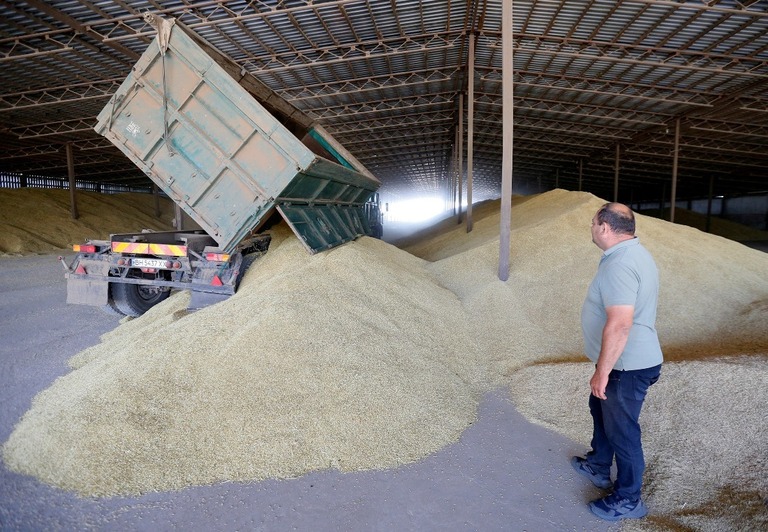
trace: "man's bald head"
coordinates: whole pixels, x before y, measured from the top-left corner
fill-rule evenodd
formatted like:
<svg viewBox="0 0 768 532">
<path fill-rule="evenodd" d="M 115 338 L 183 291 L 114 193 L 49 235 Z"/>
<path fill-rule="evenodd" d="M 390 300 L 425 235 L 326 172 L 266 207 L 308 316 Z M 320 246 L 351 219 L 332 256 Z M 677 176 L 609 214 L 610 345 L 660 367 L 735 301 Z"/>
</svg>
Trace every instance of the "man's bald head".
<svg viewBox="0 0 768 532">
<path fill-rule="evenodd" d="M 596 217 L 597 223 L 604 223 L 608 225 L 614 233 L 621 235 L 627 235 L 634 236 L 635 230 L 635 219 L 632 210 L 626 205 L 619 203 L 612 202 L 604 204 L 597 213 Z"/>
</svg>

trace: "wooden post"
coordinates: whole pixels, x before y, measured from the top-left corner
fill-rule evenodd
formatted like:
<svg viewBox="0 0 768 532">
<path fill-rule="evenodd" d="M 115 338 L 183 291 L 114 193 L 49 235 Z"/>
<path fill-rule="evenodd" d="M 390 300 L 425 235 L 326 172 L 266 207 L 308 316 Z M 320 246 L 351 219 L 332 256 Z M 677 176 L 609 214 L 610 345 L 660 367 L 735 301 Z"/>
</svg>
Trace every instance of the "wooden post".
<svg viewBox="0 0 768 532">
<path fill-rule="evenodd" d="M 513 26 L 513 17 L 512 0 L 502 2 L 502 117 L 503 139 L 501 205 L 500 237 L 498 277 L 502 281 L 507 281 L 509 276 L 510 261 L 512 177 L 513 173 L 513 42 L 512 38 Z"/>
<path fill-rule="evenodd" d="M 73 219 L 79 219 L 79 214 L 77 204 L 76 186 L 73 151 L 71 142 L 67 142 L 65 146 L 67 162 L 69 186 L 70 195 L 71 217 Z"/>
</svg>

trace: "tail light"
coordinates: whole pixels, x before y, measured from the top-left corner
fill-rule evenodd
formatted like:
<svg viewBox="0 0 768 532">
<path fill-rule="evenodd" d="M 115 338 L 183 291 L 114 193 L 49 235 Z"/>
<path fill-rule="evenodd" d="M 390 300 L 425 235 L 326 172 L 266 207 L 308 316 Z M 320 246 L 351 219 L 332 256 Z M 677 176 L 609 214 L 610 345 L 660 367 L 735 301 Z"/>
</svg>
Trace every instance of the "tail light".
<svg viewBox="0 0 768 532">
<path fill-rule="evenodd" d="M 77 252 L 88 253 L 95 253 L 96 251 L 96 246 L 91 244 L 76 244 L 74 245 L 73 246 L 73 251 Z"/>
<path fill-rule="evenodd" d="M 210 252 L 205 255 L 206 260 L 216 262 L 227 262 L 230 258 L 230 254 L 218 253 L 214 253 Z"/>
</svg>

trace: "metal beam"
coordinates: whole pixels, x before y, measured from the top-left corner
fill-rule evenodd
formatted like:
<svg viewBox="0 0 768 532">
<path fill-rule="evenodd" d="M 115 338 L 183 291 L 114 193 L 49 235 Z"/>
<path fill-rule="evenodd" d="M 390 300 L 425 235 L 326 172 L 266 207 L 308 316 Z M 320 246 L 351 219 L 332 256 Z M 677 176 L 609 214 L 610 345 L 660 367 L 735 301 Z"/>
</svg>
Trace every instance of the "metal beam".
<svg viewBox="0 0 768 532">
<path fill-rule="evenodd" d="M 88 83 L 73 84 L 5 94 L 0 94 L 0 113 L 7 111 L 15 111 L 25 109 L 33 109 L 52 105 L 98 99 L 107 99 L 116 91 L 123 79 L 110 79 Z"/>
<path fill-rule="evenodd" d="M 467 158 L 467 207 L 466 230 L 468 233 L 472 231 L 473 225 L 472 211 L 473 195 L 473 169 L 474 161 L 473 157 L 474 143 L 474 93 L 475 75 L 474 71 L 475 37 L 475 33 L 469 34 L 469 49 L 467 73 L 467 95 L 468 103 Z"/>
<path fill-rule="evenodd" d="M 680 124 L 681 120 L 678 116 L 675 121 L 674 143 L 673 156 L 672 176 L 671 193 L 670 202 L 671 200 L 670 213 L 670 222 L 674 223 L 676 197 L 677 193 L 678 167 L 679 148 L 680 136 Z"/>
<path fill-rule="evenodd" d="M 89 31 L 90 29 L 88 25 L 82 23 L 41 0 L 26 0 L 26 4 L 42 12 L 47 14 L 56 20 L 75 30 L 79 34 L 90 34 L 94 37 L 98 37 L 98 35 Z M 107 42 L 102 40 L 105 44 L 135 62 L 140 56 L 139 54 L 119 43 L 113 42 Z"/>
<path fill-rule="evenodd" d="M 503 134 L 502 153 L 501 213 L 498 278 L 502 281 L 507 281 L 509 276 L 511 239 L 511 208 L 514 136 L 513 132 L 514 122 L 513 92 L 514 88 L 513 53 L 513 40 L 512 36 L 513 20 L 513 2 L 502 2 L 502 81 L 502 128 Z"/>
</svg>

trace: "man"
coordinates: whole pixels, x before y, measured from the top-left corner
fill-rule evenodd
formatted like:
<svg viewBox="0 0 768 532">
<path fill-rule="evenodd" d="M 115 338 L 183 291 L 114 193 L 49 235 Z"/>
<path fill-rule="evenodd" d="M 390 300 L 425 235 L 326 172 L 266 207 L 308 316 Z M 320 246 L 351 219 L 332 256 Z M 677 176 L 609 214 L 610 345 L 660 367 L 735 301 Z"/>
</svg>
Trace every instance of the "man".
<svg viewBox="0 0 768 532">
<path fill-rule="evenodd" d="M 645 467 L 641 439 L 639 416 L 648 388 L 658 380 L 661 368 L 662 354 L 655 326 L 659 281 L 657 268 L 652 257 L 635 236 L 635 220 L 631 209 L 620 203 L 607 203 L 592 218 L 592 240 L 604 252 L 596 274 L 589 287 L 581 316 L 586 354 L 595 364 L 595 371 L 590 381 L 589 407 L 593 420 L 592 450 L 583 458 L 574 456 L 570 462 L 577 472 L 590 479 L 595 486 L 605 489 L 613 487 L 613 493 L 589 503 L 591 511 L 600 518 L 612 521 L 628 518 L 641 518 L 647 514 L 647 508 L 641 498 L 642 477 Z M 611 484 L 610 469 L 615 456 L 617 475 L 615 483 Z"/>
</svg>

